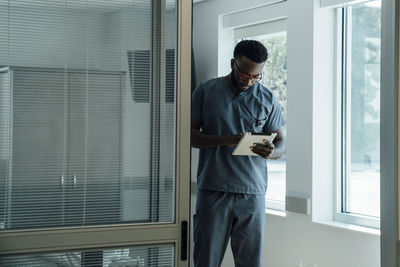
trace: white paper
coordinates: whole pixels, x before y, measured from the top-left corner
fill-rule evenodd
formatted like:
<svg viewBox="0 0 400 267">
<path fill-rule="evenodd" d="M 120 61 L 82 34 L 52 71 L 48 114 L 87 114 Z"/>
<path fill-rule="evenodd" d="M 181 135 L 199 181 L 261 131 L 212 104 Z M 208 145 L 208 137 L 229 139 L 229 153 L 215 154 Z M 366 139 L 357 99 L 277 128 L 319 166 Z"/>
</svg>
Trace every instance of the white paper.
<svg viewBox="0 0 400 267">
<path fill-rule="evenodd" d="M 265 144 L 263 140 L 267 140 L 272 143 L 272 142 L 277 134 L 275 133 L 270 134 L 272 135 L 253 135 L 250 133 L 245 133 L 232 153 L 232 155 L 239 156 L 239 155 L 254 156 L 258 156 L 258 155 L 252 152 L 250 148 L 252 146 L 256 143 Z"/>
</svg>

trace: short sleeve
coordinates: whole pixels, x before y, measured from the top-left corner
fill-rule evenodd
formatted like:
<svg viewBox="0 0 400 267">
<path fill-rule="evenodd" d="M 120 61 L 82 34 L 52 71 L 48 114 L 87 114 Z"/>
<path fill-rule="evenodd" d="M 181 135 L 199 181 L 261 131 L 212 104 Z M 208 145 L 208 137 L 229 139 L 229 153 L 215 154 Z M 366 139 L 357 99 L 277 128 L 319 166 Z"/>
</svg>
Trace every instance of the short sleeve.
<svg viewBox="0 0 400 267">
<path fill-rule="evenodd" d="M 268 117 L 267 121 L 264 126 L 264 132 L 269 133 L 272 131 L 277 130 L 286 124 L 281 111 L 281 108 L 275 97 L 272 94 L 272 100 L 271 111 Z"/>
<path fill-rule="evenodd" d="M 203 120 L 202 114 L 203 100 L 204 90 L 202 86 L 202 84 L 201 84 L 193 91 L 192 95 L 191 110 L 191 115 L 192 119 L 194 119 L 198 120 L 202 122 Z"/>
</svg>

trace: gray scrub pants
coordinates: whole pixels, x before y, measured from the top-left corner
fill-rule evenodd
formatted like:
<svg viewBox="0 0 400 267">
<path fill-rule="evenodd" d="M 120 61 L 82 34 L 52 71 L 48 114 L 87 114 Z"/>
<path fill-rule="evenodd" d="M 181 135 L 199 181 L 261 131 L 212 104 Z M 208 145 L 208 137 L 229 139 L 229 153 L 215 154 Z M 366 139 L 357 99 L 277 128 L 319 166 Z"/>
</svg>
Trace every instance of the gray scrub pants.
<svg viewBox="0 0 400 267">
<path fill-rule="evenodd" d="M 196 210 L 193 223 L 194 227 L 194 265 L 197 267 L 218 267 L 221 265 L 229 239 L 231 239 L 231 247 L 236 267 L 261 267 L 261 262 L 265 217 L 265 196 L 262 194 L 243 194 L 213 191 L 199 190 L 197 194 Z"/>
</svg>

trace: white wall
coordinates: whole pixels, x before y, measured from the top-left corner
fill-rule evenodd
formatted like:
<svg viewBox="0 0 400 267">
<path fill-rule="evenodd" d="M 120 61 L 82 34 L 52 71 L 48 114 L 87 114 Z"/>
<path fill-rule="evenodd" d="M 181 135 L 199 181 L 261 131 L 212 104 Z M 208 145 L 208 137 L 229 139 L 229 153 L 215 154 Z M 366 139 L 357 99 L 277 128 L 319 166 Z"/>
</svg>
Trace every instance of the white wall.
<svg viewBox="0 0 400 267">
<path fill-rule="evenodd" d="M 333 63 L 320 57 L 328 50 L 323 46 L 333 39 L 331 30 L 322 28 L 320 23 L 333 17 L 332 10 L 320 9 L 318 0 L 288 0 L 287 4 L 288 98 L 287 139 L 287 195 L 312 198 L 313 202 L 313 216 L 308 216 L 288 212 L 286 217 L 266 214 L 263 266 L 280 267 L 295 267 L 297 259 L 302 259 L 305 267 L 314 262 L 323 267 L 376 267 L 380 265 L 379 236 L 313 222 L 331 217 L 332 198 L 333 168 L 326 162 L 332 162 L 333 128 L 328 126 L 332 120 L 333 104 L 326 95 L 333 92 L 333 75 L 329 76 L 333 69 L 324 69 L 324 62 L 328 64 Z M 223 32 L 220 36 L 221 15 L 276 1 L 253 0 L 249 1 L 209 0 L 194 5 L 193 20 L 193 44 L 198 82 L 229 73 L 229 66 L 225 66 L 233 52 L 222 51 L 220 43 L 229 37 L 229 32 Z M 227 267 L 235 266 L 229 248 L 222 266 Z M 192 175 L 196 172 L 197 151 L 193 150 L 193 167 Z M 318 145 L 324 137 L 328 133 L 326 145 L 321 149 Z M 329 112 L 319 113 L 325 106 Z M 320 98 L 327 106 L 317 102 Z M 319 204 L 320 200 L 325 202 L 325 206 Z M 218 66 L 218 61 L 225 63 Z M 313 119 L 318 123 L 313 125 Z"/>
</svg>

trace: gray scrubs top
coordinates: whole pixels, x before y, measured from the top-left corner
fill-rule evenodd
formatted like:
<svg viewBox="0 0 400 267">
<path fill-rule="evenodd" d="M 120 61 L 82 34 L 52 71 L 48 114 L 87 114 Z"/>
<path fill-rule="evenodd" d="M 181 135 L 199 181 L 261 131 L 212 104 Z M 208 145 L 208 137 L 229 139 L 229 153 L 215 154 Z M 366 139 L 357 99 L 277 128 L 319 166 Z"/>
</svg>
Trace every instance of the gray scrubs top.
<svg viewBox="0 0 400 267">
<path fill-rule="evenodd" d="M 235 96 L 224 77 L 219 77 L 200 84 L 192 94 L 192 118 L 201 121 L 202 133 L 213 135 L 220 135 L 224 136 L 247 132 L 253 132 L 269 134 L 274 130 L 279 129 L 285 122 L 282 116 L 280 107 L 272 93 L 258 82 L 250 88 Z M 267 170 L 266 159 L 259 156 L 232 156 L 235 147 L 219 146 L 211 149 L 200 149 L 200 155 L 198 167 L 197 182 L 199 189 L 206 190 L 248 194 L 265 194 L 267 187 Z"/>
</svg>

